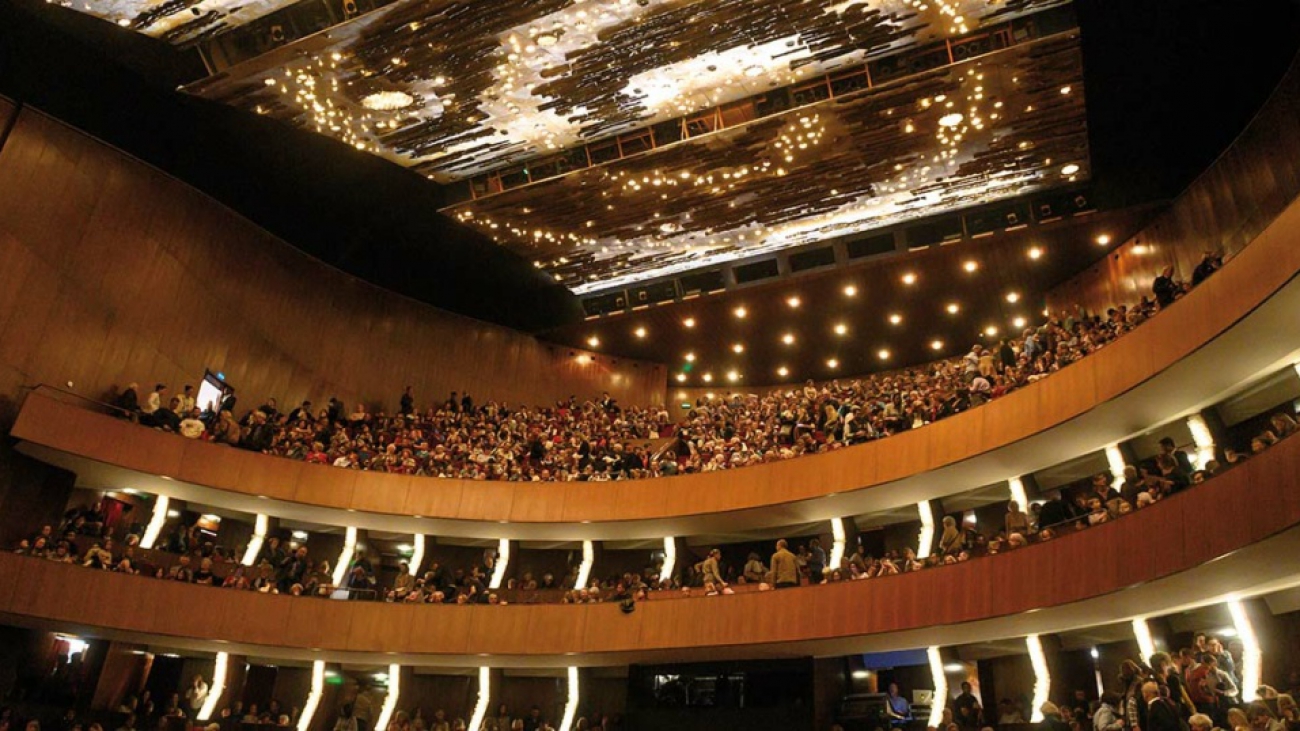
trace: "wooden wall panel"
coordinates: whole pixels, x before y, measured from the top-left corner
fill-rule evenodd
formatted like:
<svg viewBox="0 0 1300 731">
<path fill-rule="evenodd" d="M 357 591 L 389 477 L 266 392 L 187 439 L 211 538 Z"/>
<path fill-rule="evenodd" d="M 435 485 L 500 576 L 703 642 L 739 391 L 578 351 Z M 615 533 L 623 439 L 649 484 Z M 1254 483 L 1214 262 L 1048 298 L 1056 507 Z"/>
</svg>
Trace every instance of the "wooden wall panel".
<svg viewBox="0 0 1300 731">
<path fill-rule="evenodd" d="M 1200 175 L 1179 198 L 1146 229 L 1118 247 L 1105 259 L 1054 289 L 1048 296 L 1048 305 L 1056 310 L 1080 304 L 1092 312 L 1102 312 L 1113 303 L 1131 301 L 1150 293 L 1153 279 L 1167 266 L 1174 267 L 1177 277 L 1188 282 L 1204 251 L 1218 249 L 1228 258 L 1238 255 L 1300 194 L 1300 114 L 1300 62 L 1298 58 L 1255 119 L 1209 169 Z"/>
<path fill-rule="evenodd" d="M 580 364 L 567 347 L 546 344 L 528 335 L 443 312 L 358 281 L 304 255 L 187 186 L 29 108 L 22 109 L 0 154 L 0 261 L 5 294 L 0 301 L 0 361 L 28 384 L 45 382 L 96 397 L 128 382 L 197 383 L 206 368 L 225 372 L 247 409 L 274 395 L 286 406 L 308 398 L 321 405 L 331 396 L 394 408 L 403 385 L 412 384 L 422 406 L 444 398 L 451 389 L 510 403 L 544 404 L 572 395 L 594 397 L 607 390 L 625 404 L 662 404 L 667 376 L 663 366 L 601 357 Z M 13 107 L 0 99 L 0 131 Z M 17 398 L 17 389 L 6 378 L 5 395 Z"/>
<path fill-rule="evenodd" d="M 849 637 L 963 623 L 1057 606 L 1110 593 L 1186 571 L 1300 523 L 1300 441 L 1294 438 L 1211 481 L 1116 522 L 1000 556 L 891 578 L 770 592 L 744 592 L 717 600 L 658 597 L 626 615 L 615 605 L 414 606 L 323 600 L 235 592 L 91 570 L 2 553 L 0 560 L 0 614 L 150 634 L 186 636 L 279 647 L 443 655 L 489 654 L 529 656 L 681 650 Z M 1216 515 L 1214 531 L 1201 529 L 1203 515 Z"/>
</svg>

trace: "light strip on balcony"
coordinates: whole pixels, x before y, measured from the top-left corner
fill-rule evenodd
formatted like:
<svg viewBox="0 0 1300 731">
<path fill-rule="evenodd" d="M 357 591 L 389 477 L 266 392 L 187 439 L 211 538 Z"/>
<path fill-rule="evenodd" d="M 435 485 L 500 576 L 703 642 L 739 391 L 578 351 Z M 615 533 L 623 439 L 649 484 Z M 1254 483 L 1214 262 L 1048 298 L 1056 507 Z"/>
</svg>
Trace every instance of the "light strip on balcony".
<svg viewBox="0 0 1300 731">
<path fill-rule="evenodd" d="M 586 588 L 594 562 L 594 545 L 592 541 L 588 540 L 584 540 L 582 546 L 583 558 L 578 570 L 576 581 L 574 586 L 579 589 Z"/>
<path fill-rule="evenodd" d="M 568 680 L 568 694 L 559 731 L 571 731 L 573 725 L 580 700 L 579 672 L 577 667 L 571 666 L 567 668 Z"/>
<path fill-rule="evenodd" d="M 420 568 L 424 559 L 425 551 L 425 536 L 422 534 L 415 534 L 413 542 L 414 549 L 409 564 L 409 574 L 412 576 L 418 576 Z"/>
<path fill-rule="evenodd" d="M 510 557 L 510 545 L 509 540 L 504 538 L 499 540 L 499 546 L 494 571 L 489 584 L 489 589 L 494 590 L 499 589 L 504 580 L 509 563 Z"/>
<path fill-rule="evenodd" d="M 397 664 L 390 664 L 387 677 L 387 691 L 375 729 L 387 729 L 394 713 L 400 696 L 400 679 L 401 667 Z"/>
<path fill-rule="evenodd" d="M 1253 625 L 1242 602 L 1236 598 L 1227 602 L 1238 637 L 1243 646 L 1241 665 L 1241 695 L 1245 702 L 1257 701 L 1257 692 L 1261 684 L 1262 670 L 1262 650 L 1255 633 Z"/>
<path fill-rule="evenodd" d="M 344 544 L 336 563 L 332 577 L 334 586 L 340 586 L 347 574 L 355 552 L 355 546 L 357 539 L 357 528 L 347 526 Z M 386 728 L 385 725 L 378 728 Z"/>
<path fill-rule="evenodd" d="M 940 728 L 944 711 L 946 706 L 948 689 L 947 682 L 939 647 L 934 645 L 927 648 L 927 655 L 933 682 L 935 688 L 932 701 L 930 716 L 927 722 L 927 728 Z"/>
<path fill-rule="evenodd" d="M 659 579 L 661 583 L 666 579 L 671 579 L 675 566 L 677 556 L 676 555 L 675 538 L 670 536 L 664 538 L 664 550 L 665 554 L 664 561 L 660 574 Z"/>
<path fill-rule="evenodd" d="M 1156 652 L 1156 647 L 1147 622 L 1145 618 L 1141 617 L 1137 617 L 1132 620 L 1132 625 L 1135 638 L 1139 648 L 1142 662 L 1147 663 L 1152 655 Z"/>
<path fill-rule="evenodd" d="M 243 566 L 252 567 L 263 546 L 269 527 L 269 520 L 267 515 L 257 514 L 255 521 L 254 532 L 240 562 Z"/>
<path fill-rule="evenodd" d="M 918 560 L 923 560 L 929 557 L 933 545 L 935 529 L 933 513 L 929 501 L 920 501 L 918 505 L 918 511 L 922 526 L 919 534 L 918 547 L 916 554 Z"/>
<path fill-rule="evenodd" d="M 164 495 L 157 495 L 152 515 L 140 542 L 140 548 L 147 550 L 153 548 L 158 539 L 166 521 L 169 507 L 169 498 Z"/>
<path fill-rule="evenodd" d="M 1118 489 L 1122 486 L 1124 479 L 1124 472 L 1126 465 L 1118 444 L 1112 444 L 1105 447 L 1105 455 L 1109 470 L 1112 475 L 1112 487 Z"/>
<path fill-rule="evenodd" d="M 841 563 L 844 557 L 846 544 L 846 534 L 843 519 L 839 518 L 832 518 L 830 522 L 832 531 L 833 542 L 829 562 L 828 571 L 833 571 L 841 567 Z"/>
<path fill-rule="evenodd" d="M 1051 680 L 1050 673 L 1039 635 L 1033 634 L 1026 637 L 1026 643 L 1029 653 L 1035 677 L 1032 705 L 1032 723 L 1040 723 L 1043 719 L 1042 706 L 1048 701 L 1051 687 Z"/>
<path fill-rule="evenodd" d="M 1213 436 L 1204 418 L 1199 413 L 1188 417 L 1186 422 L 1196 447 L 1195 461 L 1197 467 L 1203 469 L 1207 463 L 1215 457 L 1215 445 Z"/>
<path fill-rule="evenodd" d="M 313 717 L 317 709 L 323 694 L 325 662 L 320 660 L 313 662 L 310 692 L 304 704 L 297 726 L 297 731 L 309 731 Z"/>
<path fill-rule="evenodd" d="M 1021 510 L 1028 514 L 1029 510 L 1028 497 L 1024 487 L 1023 481 L 1018 477 L 1011 477 L 1008 481 L 1010 495 L 1012 500 L 1016 501 Z"/>
<path fill-rule="evenodd" d="M 215 659 L 215 665 L 212 684 L 196 718 L 200 721 L 206 721 L 210 719 L 216 708 L 224 692 L 228 665 L 228 654 L 224 652 L 217 652 Z"/>
<path fill-rule="evenodd" d="M 490 703 L 490 667 L 479 667 L 479 678 L 478 697 L 468 728 L 475 729 L 481 728 Z M 377 729 L 383 728 L 377 725 Z"/>
</svg>

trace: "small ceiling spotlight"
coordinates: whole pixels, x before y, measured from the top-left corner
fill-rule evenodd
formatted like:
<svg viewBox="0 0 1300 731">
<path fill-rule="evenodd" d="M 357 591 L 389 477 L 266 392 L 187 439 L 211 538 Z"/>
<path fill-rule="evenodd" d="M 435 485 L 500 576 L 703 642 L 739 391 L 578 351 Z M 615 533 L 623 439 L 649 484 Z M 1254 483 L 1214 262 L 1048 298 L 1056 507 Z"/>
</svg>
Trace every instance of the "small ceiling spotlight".
<svg viewBox="0 0 1300 731">
<path fill-rule="evenodd" d="M 915 273 L 909 272 L 902 275 L 901 280 L 904 285 L 910 286 L 915 284 L 917 280 L 917 276 Z"/>
<path fill-rule="evenodd" d="M 937 339 L 930 341 L 930 349 L 937 351 L 941 350 L 944 346 L 944 341 Z"/>
<path fill-rule="evenodd" d="M 890 351 L 887 349 L 882 349 L 877 352 L 877 355 L 880 360 L 888 360 L 891 355 Z"/>
<path fill-rule="evenodd" d="M 960 307 L 956 302 L 950 303 L 945 308 L 948 314 L 952 315 L 956 315 L 960 311 Z"/>
<path fill-rule="evenodd" d="M 1020 297 L 1019 293 L 1014 291 L 1006 293 L 1005 300 L 1009 303 L 1013 304 L 1019 301 Z"/>
<path fill-rule="evenodd" d="M 902 314 L 894 313 L 889 316 L 888 320 L 890 324 L 896 326 L 901 324 L 903 319 Z"/>
<path fill-rule="evenodd" d="M 846 334 L 848 330 L 847 326 L 843 323 L 839 323 L 834 326 L 834 331 L 836 335 L 842 336 Z"/>
<path fill-rule="evenodd" d="M 835 358 L 831 358 L 826 361 L 826 365 L 831 369 L 837 369 L 839 366 L 839 361 Z"/>
<path fill-rule="evenodd" d="M 979 263 L 974 260 L 967 260 L 963 265 L 963 269 L 968 273 L 973 273 L 977 271 L 979 267 Z"/>
<path fill-rule="evenodd" d="M 793 309 L 797 309 L 801 305 L 801 301 L 800 297 L 796 296 L 791 296 L 787 298 L 786 302 L 789 307 Z"/>
<path fill-rule="evenodd" d="M 1027 253 L 1028 257 L 1032 260 L 1037 260 L 1041 258 L 1043 254 L 1043 250 L 1037 246 L 1033 246 L 1028 249 Z"/>
<path fill-rule="evenodd" d="M 641 326 L 636 328 L 634 332 L 635 337 L 642 339 L 647 336 L 647 331 L 645 327 Z"/>
<path fill-rule="evenodd" d="M 687 328 L 694 328 L 696 324 L 695 318 L 691 317 L 686 317 L 682 322 L 683 326 Z"/>
<path fill-rule="evenodd" d="M 593 335 L 588 338 L 586 342 L 589 347 L 594 348 L 598 347 L 600 345 L 600 341 L 597 336 Z"/>
<path fill-rule="evenodd" d="M 789 371 L 787 367 L 781 366 L 776 371 L 778 376 L 783 378 L 789 376 Z"/>
<path fill-rule="evenodd" d="M 781 338 L 782 342 L 786 345 L 792 345 L 795 341 L 795 337 L 793 333 L 786 333 Z"/>
<path fill-rule="evenodd" d="M 1098 245 L 1105 246 L 1110 244 L 1112 240 L 1111 236 L 1108 234 L 1101 234 L 1096 238 L 1096 242 Z"/>
<path fill-rule="evenodd" d="M 748 313 L 746 307 L 742 306 L 737 306 L 733 311 L 734 316 L 739 319 L 744 319 Z"/>
<path fill-rule="evenodd" d="M 741 343 L 737 343 L 732 346 L 733 353 L 740 354 L 745 351 L 745 346 Z"/>
<path fill-rule="evenodd" d="M 849 284 L 851 285 L 846 285 L 843 289 L 843 293 L 849 297 L 854 297 L 858 293 L 858 289 L 855 285 Z"/>
<path fill-rule="evenodd" d="M 686 362 L 691 363 L 695 362 L 696 358 L 695 354 L 693 352 L 689 352 L 685 354 L 684 359 Z"/>
</svg>

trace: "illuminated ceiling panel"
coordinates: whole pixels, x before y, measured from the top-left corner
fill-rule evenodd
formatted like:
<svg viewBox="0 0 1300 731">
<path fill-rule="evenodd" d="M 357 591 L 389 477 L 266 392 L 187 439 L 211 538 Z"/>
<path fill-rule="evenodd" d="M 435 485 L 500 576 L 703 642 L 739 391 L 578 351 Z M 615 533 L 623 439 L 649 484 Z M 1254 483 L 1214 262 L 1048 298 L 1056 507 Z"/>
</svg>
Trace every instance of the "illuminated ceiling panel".
<svg viewBox="0 0 1300 731">
<path fill-rule="evenodd" d="M 599 290 L 1088 178 L 1088 161 L 1078 40 L 1072 22 L 1059 28 L 1061 0 L 425 0 L 402 2 L 246 62 L 190 87 L 189 91 L 328 135 L 464 190 L 495 174 L 498 185 L 448 211 L 519 253 L 579 293 Z M 516 188 L 500 184 L 502 171 L 543 164 L 559 155 L 568 158 L 553 178 Z M 618 161 L 600 164 L 589 149 L 641 131 L 651 142 L 631 155 L 619 144 Z M 912 58 L 890 77 L 872 79 L 868 66 L 899 58 Z M 828 76 L 862 75 L 863 84 L 834 91 Z M 681 127 L 678 138 L 655 143 L 651 125 Z M 783 95 L 790 110 L 756 109 L 764 96 Z M 715 115 L 718 122 L 688 131 L 690 117 Z M 978 46 L 974 60 L 962 62 L 962 48 Z M 747 105 L 736 119 L 725 119 L 727 109 Z M 821 82 L 828 90 L 822 97 L 806 90 Z M 527 171 L 517 185 L 540 179 Z"/>
<path fill-rule="evenodd" d="M 1089 166 L 1081 65 L 1077 35 L 1063 34 L 1012 48 L 984 58 L 916 76 L 904 82 L 814 104 L 644 154 L 468 202 L 452 209 L 457 217 L 531 259 L 579 293 L 616 287 L 1025 194 L 1087 178 Z"/>
<path fill-rule="evenodd" d="M 183 45 L 216 35 L 247 23 L 294 4 L 299 0 L 167 0 L 163 3 L 156 0 L 48 0 L 53 3 L 76 10 L 178 45 Z"/>
</svg>

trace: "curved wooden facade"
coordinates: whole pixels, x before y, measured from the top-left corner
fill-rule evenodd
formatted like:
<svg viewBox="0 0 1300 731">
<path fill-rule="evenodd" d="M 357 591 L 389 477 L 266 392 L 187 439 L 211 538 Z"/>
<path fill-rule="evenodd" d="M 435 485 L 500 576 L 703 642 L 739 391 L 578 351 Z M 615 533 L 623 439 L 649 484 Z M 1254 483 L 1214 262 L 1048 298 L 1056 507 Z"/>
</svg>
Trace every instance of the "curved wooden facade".
<svg viewBox="0 0 1300 731">
<path fill-rule="evenodd" d="M 1220 476 L 1123 519 L 1010 553 L 888 578 L 712 598 L 664 599 L 641 603 L 633 613 L 625 614 L 615 605 L 434 606 L 335 601 L 231 591 L 98 571 L 0 553 L 0 615 L 21 622 L 70 623 L 102 631 L 180 638 L 203 638 L 231 643 L 333 653 L 402 653 L 407 656 L 451 657 L 508 656 L 510 661 L 581 655 L 583 662 L 620 662 L 626 658 L 735 647 L 784 646 L 885 635 L 906 639 L 902 633 L 958 624 L 974 634 L 979 621 L 1012 617 L 1014 629 L 1055 609 L 1101 596 L 1111 616 L 1097 615 L 1097 621 L 1127 620 L 1123 597 L 1147 585 L 1209 566 L 1246 577 L 1245 565 L 1284 572 L 1294 581 L 1294 550 L 1275 555 L 1275 568 L 1249 554 L 1253 543 L 1294 535 L 1300 520 L 1300 439 L 1290 439 Z M 1215 592 L 1246 590 L 1229 581 L 1213 584 Z M 1192 580 L 1193 591 L 1204 600 L 1207 584 Z M 1169 608 L 1144 602 L 1147 612 Z"/>
<path fill-rule="evenodd" d="M 1147 382 L 1231 328 L 1288 283 L 1300 268 L 1300 205 L 1290 207 L 1223 269 L 1174 305 L 1111 345 L 1051 376 L 979 408 L 886 439 L 829 453 L 729 471 L 609 483 L 518 483 L 471 481 L 345 471 L 201 443 L 145 429 L 36 394 L 29 396 L 11 433 L 20 439 L 123 468 L 232 492 L 331 508 L 454 520 L 552 524 L 648 520 L 731 513 L 870 488 L 963 462 L 1057 427 Z M 952 492 L 974 485 L 951 485 Z"/>
</svg>

